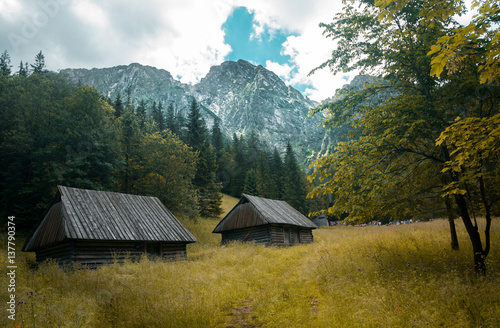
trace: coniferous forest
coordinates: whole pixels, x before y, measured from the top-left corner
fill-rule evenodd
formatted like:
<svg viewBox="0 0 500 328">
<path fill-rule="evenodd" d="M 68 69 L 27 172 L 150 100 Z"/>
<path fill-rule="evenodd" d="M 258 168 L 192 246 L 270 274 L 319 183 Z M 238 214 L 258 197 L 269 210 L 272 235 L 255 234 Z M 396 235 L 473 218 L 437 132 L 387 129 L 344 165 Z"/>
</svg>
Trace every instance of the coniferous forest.
<svg viewBox="0 0 500 328">
<path fill-rule="evenodd" d="M 106 98 L 91 86 L 73 84 L 66 76 L 46 70 L 43 52 L 36 55 L 34 64 L 20 63 L 18 70 L 12 70 L 9 55 L 6 51 L 1 56 L 0 97 L 0 137 L 2 218 L 15 212 L 22 229 L 30 229 L 49 206 L 58 185 L 135 194 L 156 196 L 175 214 L 182 217 L 216 217 L 221 214 L 221 192 L 240 198 L 242 193 L 287 201 L 307 216 L 312 202 L 306 200 L 307 191 L 312 189 L 290 145 L 283 145 L 283 149 L 271 148 L 259 140 L 256 134 L 224 136 L 217 120 L 209 127 L 202 117 L 199 106 L 193 97 L 187 118 L 175 113 L 173 103 L 154 102 L 148 107 L 144 102 L 132 103 L 129 96 L 118 94 L 115 99 Z"/>
</svg>

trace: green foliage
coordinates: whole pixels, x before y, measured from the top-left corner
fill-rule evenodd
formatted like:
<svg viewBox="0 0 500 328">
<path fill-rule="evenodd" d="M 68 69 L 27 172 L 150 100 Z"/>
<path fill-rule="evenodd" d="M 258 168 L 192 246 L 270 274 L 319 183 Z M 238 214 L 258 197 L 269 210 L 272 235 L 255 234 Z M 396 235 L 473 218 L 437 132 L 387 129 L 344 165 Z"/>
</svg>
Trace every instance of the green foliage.
<svg viewBox="0 0 500 328">
<path fill-rule="evenodd" d="M 156 196 L 172 211 L 177 215 L 193 218 L 198 215 L 198 201 L 192 183 L 195 174 L 197 159 L 196 154 L 191 151 L 190 148 L 169 131 L 165 130 L 164 132 L 147 133 L 143 135 L 140 146 L 140 152 L 134 162 L 134 166 L 129 169 L 138 176 L 137 180 L 131 182 L 130 191 L 135 194 Z"/>
<path fill-rule="evenodd" d="M 349 213 L 349 221 L 368 221 L 378 216 L 389 216 L 399 218 L 417 213 L 429 205 L 429 198 L 433 207 L 438 204 L 439 192 L 444 186 L 444 196 L 453 195 L 473 245 L 476 267 L 480 272 L 490 248 L 491 209 L 497 194 L 493 169 L 498 162 L 495 143 L 498 107 L 497 87 L 494 83 L 485 88 L 478 87 L 487 80 L 476 74 L 476 67 L 486 67 L 483 58 L 479 59 L 474 55 L 484 50 L 477 42 L 467 43 L 468 48 L 440 80 L 436 76 L 436 63 L 443 67 L 446 63 L 440 60 L 448 55 L 439 52 L 440 59 L 427 56 L 440 51 L 436 45 L 450 39 L 448 28 L 457 28 L 452 15 L 463 10 L 461 2 L 435 1 L 382 1 L 362 1 L 357 9 L 352 5 L 354 1 L 347 2 L 343 12 L 337 14 L 332 24 L 323 24 L 326 34 L 338 42 L 338 48 L 332 52 L 332 57 L 319 68 L 329 66 L 334 72 L 358 69 L 379 73 L 379 82 L 372 82 L 361 89 L 345 89 L 339 92 L 337 100 L 316 108 L 311 114 L 326 111 L 324 125 L 328 129 L 334 126 L 347 126 L 351 128 L 345 141 L 339 143 L 333 154 L 317 160 L 311 180 L 319 179 L 323 183 L 311 192 L 310 196 L 333 194 L 335 198 L 334 207 L 328 211 L 333 214 Z M 483 249 L 476 221 L 472 222 L 469 212 L 474 213 L 479 207 L 486 217 L 485 244 Z M 457 123 L 452 123 L 457 114 L 472 118 Z M 494 52 L 484 51 L 485 56 L 493 55 L 493 61 L 498 61 Z M 480 42 L 495 44 L 493 39 L 488 37 Z M 497 12 L 492 7 L 484 12 Z M 484 23 L 485 30 L 491 26 Z"/>
<path fill-rule="evenodd" d="M 259 195 L 258 188 L 258 179 L 256 174 L 254 170 L 252 169 L 246 173 L 243 192 L 245 194 L 257 196 Z"/>
<path fill-rule="evenodd" d="M 290 143 L 287 143 L 286 152 L 284 162 L 284 188 L 283 199 L 289 204 L 300 212 L 307 215 L 308 213 L 308 209 L 306 203 L 306 197 L 307 193 L 305 188 L 304 177 L 305 176 L 297 162 L 295 155 Z"/>
<path fill-rule="evenodd" d="M 204 146 L 207 139 L 207 131 L 206 124 L 204 120 L 201 115 L 200 109 L 195 99 L 192 99 L 188 116 L 187 121 L 188 119 L 187 128 L 188 129 L 187 136 L 187 144 L 192 147 L 195 151 L 199 151 Z"/>
<path fill-rule="evenodd" d="M 166 128 L 171 129 L 169 130 L 175 134 L 179 134 L 180 130 L 180 128 L 177 124 L 176 119 L 175 121 L 174 104 L 172 103 L 170 103 L 167 109 L 167 112 L 165 122 Z"/>
<path fill-rule="evenodd" d="M 46 72 L 45 67 L 45 60 L 42 51 L 41 51 L 36 55 L 35 60 L 35 64 L 31 64 L 31 67 L 33 74 L 41 74 L 45 72 Z"/>
<path fill-rule="evenodd" d="M 11 73 L 11 66 L 12 68 L 10 56 L 6 50 L 5 50 L 0 57 L 0 74 L 2 75 L 9 76 Z"/>
<path fill-rule="evenodd" d="M 196 171 L 193 183 L 198 189 L 200 211 L 203 216 L 209 216 L 213 217 L 218 216 L 221 212 L 220 203 L 221 205 L 221 193 L 222 185 L 216 181 L 217 161 L 217 153 L 215 149 L 209 142 L 207 127 L 201 115 L 200 109 L 196 101 L 192 100 L 188 118 L 187 133 L 186 137 L 188 145 L 192 147 L 198 154 L 199 159 L 196 167 Z"/>
<path fill-rule="evenodd" d="M 119 147 L 119 137 L 113 114 L 113 109 L 101 97 L 97 90 L 88 86 L 79 86 L 70 98 L 64 98 L 64 111 L 54 118 L 57 135 L 53 145 L 49 146 L 51 151 L 49 155 L 58 158 L 65 159 L 58 162 L 53 162 L 52 166 L 58 177 L 59 184 L 70 186 L 99 190 L 103 189 L 108 190 L 113 189 L 115 185 L 114 173 L 121 161 L 121 153 Z"/>
<path fill-rule="evenodd" d="M 143 100 L 141 100 L 136 110 L 136 114 L 139 126 L 142 129 L 144 129 L 146 121 L 146 108 L 145 101 Z"/>
<path fill-rule="evenodd" d="M 224 146 L 224 141 L 221 129 L 220 130 L 220 125 L 219 120 L 215 119 L 213 124 L 212 131 L 212 144 L 218 153 Z"/>
<path fill-rule="evenodd" d="M 1 168 L 2 210 L 5 216 L 14 213 L 23 219 L 25 225 L 21 224 L 20 231 L 38 218 L 50 202 L 57 184 L 64 184 L 77 187 L 99 189 L 110 189 L 114 187 L 114 172 L 119 162 L 118 137 L 115 128 L 111 108 L 101 98 L 96 90 L 86 86 L 76 87 L 66 81 L 64 77 L 50 73 L 34 74 L 28 77 L 20 76 L 3 77 L 0 97 L 2 104 L 1 137 L 0 152 L 3 159 Z"/>
<path fill-rule="evenodd" d="M 124 109 L 123 101 L 121 99 L 121 95 L 118 91 L 118 93 L 113 104 L 113 107 L 115 111 L 115 116 L 118 118 L 122 116 Z"/>
<path fill-rule="evenodd" d="M 222 187 L 221 183 L 216 182 L 216 172 L 217 168 L 216 157 L 216 150 L 207 140 L 201 150 L 200 148 L 199 156 L 199 160 L 194 181 L 195 185 L 199 187 L 200 210 L 203 216 L 216 217 L 221 213 L 221 191 Z"/>
<path fill-rule="evenodd" d="M 29 69 L 27 61 L 24 66 L 22 61 L 21 61 L 19 66 L 18 73 L 19 76 L 27 77 L 29 74 Z"/>
</svg>

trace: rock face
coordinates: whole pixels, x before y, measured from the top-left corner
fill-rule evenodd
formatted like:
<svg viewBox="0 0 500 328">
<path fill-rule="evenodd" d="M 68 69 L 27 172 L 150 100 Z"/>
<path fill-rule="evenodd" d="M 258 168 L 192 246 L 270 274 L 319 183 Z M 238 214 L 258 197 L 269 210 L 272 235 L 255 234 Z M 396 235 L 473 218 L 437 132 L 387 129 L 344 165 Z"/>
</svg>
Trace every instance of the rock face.
<svg viewBox="0 0 500 328">
<path fill-rule="evenodd" d="M 170 73 L 162 69 L 136 64 L 100 69 L 65 69 L 60 72 L 68 74 L 74 82 L 92 85 L 103 94 L 114 100 L 119 91 L 124 102 L 129 97 L 135 104 L 144 99 L 149 105 L 154 101 L 163 103 L 163 108 L 167 108 L 170 103 L 174 104 L 175 111 L 187 116 L 191 99 L 194 97 L 202 107 L 202 112 L 210 129 L 214 119 L 220 119 L 222 129 L 229 138 L 233 133 L 249 135 L 252 130 L 264 141 L 283 150 L 289 140 L 301 159 L 320 149 L 325 133 L 324 129 L 318 127 L 319 117 L 307 118 L 310 109 L 318 104 L 304 97 L 301 93 L 292 87 L 286 85 L 277 75 L 261 66 L 256 66 L 242 60 L 236 62 L 225 62 L 218 66 L 212 67 L 207 75 L 194 85 L 184 84 L 173 78 Z"/>
</svg>

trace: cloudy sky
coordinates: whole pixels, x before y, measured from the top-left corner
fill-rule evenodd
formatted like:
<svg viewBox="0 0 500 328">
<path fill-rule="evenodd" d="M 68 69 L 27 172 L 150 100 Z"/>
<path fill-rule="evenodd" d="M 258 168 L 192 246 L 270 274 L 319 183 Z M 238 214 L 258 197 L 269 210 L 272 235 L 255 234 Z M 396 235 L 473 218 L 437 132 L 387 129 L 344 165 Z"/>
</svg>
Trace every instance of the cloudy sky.
<svg viewBox="0 0 500 328">
<path fill-rule="evenodd" d="M 210 66 L 218 65 L 227 60 L 244 59 L 267 68 L 279 75 L 287 83 L 297 88 L 312 99 L 320 101 L 333 95 L 335 90 L 351 80 L 353 76 L 343 75 L 334 76 L 326 69 L 308 77 L 310 71 L 329 58 L 334 43 L 322 35 L 323 30 L 318 27 L 319 22 L 330 22 L 337 11 L 341 9 L 341 0 L 144 0 L 140 1 L 126 0 L 0 0 L 0 52 L 7 50 L 11 57 L 13 70 L 17 70 L 21 60 L 32 63 L 36 54 L 41 50 L 45 56 L 46 66 L 51 70 L 66 68 L 100 68 L 129 64 L 133 62 L 165 69 L 184 83 L 195 83 L 208 73 Z"/>
</svg>

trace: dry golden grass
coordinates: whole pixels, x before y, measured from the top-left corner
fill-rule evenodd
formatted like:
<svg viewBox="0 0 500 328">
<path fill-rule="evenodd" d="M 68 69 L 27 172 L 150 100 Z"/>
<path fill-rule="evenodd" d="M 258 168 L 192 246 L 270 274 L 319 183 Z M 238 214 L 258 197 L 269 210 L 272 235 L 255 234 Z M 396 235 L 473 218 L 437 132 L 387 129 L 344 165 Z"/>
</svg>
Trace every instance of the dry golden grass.
<svg viewBox="0 0 500 328">
<path fill-rule="evenodd" d="M 222 218 L 229 213 L 230 210 L 238 203 L 240 199 L 224 194 L 223 193 L 222 203 L 221 208 L 222 206 L 223 212 L 220 217 L 221 218 Z"/>
<path fill-rule="evenodd" d="M 388 227 L 340 227 L 322 228 L 314 231 L 315 243 L 285 248 L 267 247 L 236 243 L 220 248 L 220 236 L 210 233 L 219 220 L 201 219 L 196 223 L 189 221 L 183 222 L 200 241 L 188 248 L 188 260 L 173 262 L 150 261 L 145 259 L 139 263 L 115 264 L 92 270 L 63 271 L 53 264 L 47 263 L 32 270 L 33 255 L 18 252 L 17 301 L 17 321 L 12 323 L 4 312 L 0 321 L 0 327 L 47 327 L 500 327 L 500 231 L 498 219 L 493 222 L 492 250 L 488 258 L 488 275 L 480 278 L 473 273 L 472 252 L 464 229 L 458 223 L 461 251 L 450 251 L 447 221 L 440 221 Z M 0 299 L 7 300 L 7 288 L 0 290 Z M 0 259 L 5 263 L 5 250 Z"/>
</svg>

